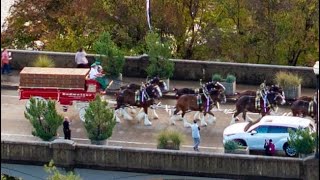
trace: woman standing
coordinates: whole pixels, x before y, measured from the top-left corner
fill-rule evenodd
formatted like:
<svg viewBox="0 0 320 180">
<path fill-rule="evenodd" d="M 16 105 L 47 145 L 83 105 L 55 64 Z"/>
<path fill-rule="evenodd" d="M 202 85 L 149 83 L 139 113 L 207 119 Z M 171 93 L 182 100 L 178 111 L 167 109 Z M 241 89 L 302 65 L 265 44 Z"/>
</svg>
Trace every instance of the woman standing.
<svg viewBox="0 0 320 180">
<path fill-rule="evenodd" d="M 77 68 L 89 68 L 88 63 L 88 59 L 87 61 L 86 55 L 87 55 L 83 48 L 81 46 L 77 52 L 75 56 L 75 61 L 77 65 Z"/>
<path fill-rule="evenodd" d="M 2 74 L 5 74 L 6 71 L 8 75 L 9 74 L 11 73 L 10 67 L 10 64 L 11 56 L 7 49 L 8 48 L 4 48 L 1 55 L 1 62 Z"/>
</svg>

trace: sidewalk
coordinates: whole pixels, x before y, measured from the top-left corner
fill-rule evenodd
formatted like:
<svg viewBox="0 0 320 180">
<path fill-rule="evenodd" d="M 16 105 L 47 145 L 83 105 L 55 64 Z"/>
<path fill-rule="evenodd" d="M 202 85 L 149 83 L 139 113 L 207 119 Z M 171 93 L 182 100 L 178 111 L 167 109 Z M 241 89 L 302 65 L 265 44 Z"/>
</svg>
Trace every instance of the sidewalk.
<svg viewBox="0 0 320 180">
<path fill-rule="evenodd" d="M 19 75 L 20 71 L 14 70 L 13 70 L 11 74 L 12 75 L 1 75 L 1 89 L 10 89 L 17 90 L 19 86 L 20 77 Z M 173 88 L 178 88 L 176 89 L 183 88 L 199 88 L 199 81 L 188 81 L 174 80 L 170 80 L 170 84 L 169 87 L 171 91 L 172 91 Z M 130 83 L 134 83 L 141 84 L 141 82 L 145 82 L 145 78 L 124 77 L 123 78 L 123 85 L 129 84 Z M 236 92 L 240 92 L 246 90 L 256 90 L 258 87 L 258 85 L 251 85 L 237 84 L 236 87 Z M 302 88 L 301 91 L 301 96 L 308 96 L 313 97 L 315 90 L 315 89 L 306 88 Z M 173 98 L 174 94 L 175 93 L 171 92 L 169 92 L 166 96 L 166 97 Z"/>
</svg>

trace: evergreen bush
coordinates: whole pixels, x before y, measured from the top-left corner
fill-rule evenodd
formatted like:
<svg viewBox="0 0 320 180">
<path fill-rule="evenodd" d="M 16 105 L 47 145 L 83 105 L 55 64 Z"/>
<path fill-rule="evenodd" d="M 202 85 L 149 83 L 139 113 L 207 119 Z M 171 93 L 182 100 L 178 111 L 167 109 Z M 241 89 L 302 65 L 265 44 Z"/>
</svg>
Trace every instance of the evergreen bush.
<svg viewBox="0 0 320 180">
<path fill-rule="evenodd" d="M 146 41 L 147 49 L 147 53 L 149 57 L 149 64 L 146 71 L 149 77 L 153 77 L 158 76 L 159 78 L 166 79 L 170 78 L 173 76 L 174 68 L 174 63 L 168 59 L 171 57 L 171 52 L 170 47 L 168 42 L 161 42 L 160 36 L 156 33 L 151 32 L 149 33 L 148 33 L 145 39 Z"/>
<path fill-rule="evenodd" d="M 222 76 L 219 74 L 216 73 L 212 75 L 212 81 L 215 81 L 222 82 L 223 80 Z"/>
<path fill-rule="evenodd" d="M 99 54 L 99 57 L 97 57 L 98 61 L 100 61 L 102 65 L 103 69 L 104 72 L 109 76 L 118 77 L 120 73 L 122 73 L 125 60 L 124 54 L 122 52 L 111 39 L 111 35 L 107 32 L 103 32 L 95 42 L 94 41 L 93 47 L 94 51 L 98 54 Z"/>
<path fill-rule="evenodd" d="M 225 82 L 230 83 L 232 83 L 236 81 L 236 76 L 232 75 L 233 74 L 228 74 L 225 80 Z"/>
<path fill-rule="evenodd" d="M 289 132 L 289 137 L 288 142 L 291 148 L 292 147 L 298 152 L 296 153 L 305 154 L 309 154 L 314 152 L 316 145 L 316 133 L 310 133 L 310 130 L 308 129 L 298 128 L 300 129 L 294 130 L 290 129 Z"/>
<path fill-rule="evenodd" d="M 46 101 L 40 100 L 35 98 L 31 98 L 30 103 L 28 107 L 26 107 L 26 111 L 24 113 L 25 117 L 29 120 L 34 129 L 31 134 L 40 138 L 45 141 L 48 141 L 55 137 L 57 133 L 57 131 L 60 125 L 62 125 L 63 121 L 63 116 L 57 113 L 55 106 L 55 101 L 50 100 Z"/>
<path fill-rule="evenodd" d="M 33 62 L 32 66 L 35 67 L 55 67 L 55 64 L 53 60 L 47 56 L 43 55 L 39 55 L 41 56 L 38 56 L 36 60 Z"/>
<path fill-rule="evenodd" d="M 230 140 L 228 141 L 226 141 L 224 145 L 224 149 L 227 150 L 231 150 L 229 151 L 234 150 L 239 148 L 239 144 L 237 142 Z"/>
<path fill-rule="evenodd" d="M 105 140 L 112 136 L 113 128 L 115 127 L 116 123 L 114 112 L 114 110 L 109 107 L 107 102 L 102 100 L 100 96 L 98 95 L 97 95 L 95 100 L 90 102 L 88 107 L 85 112 L 85 120 L 84 125 L 88 135 L 88 138 L 93 141 L 100 141 Z"/>
</svg>

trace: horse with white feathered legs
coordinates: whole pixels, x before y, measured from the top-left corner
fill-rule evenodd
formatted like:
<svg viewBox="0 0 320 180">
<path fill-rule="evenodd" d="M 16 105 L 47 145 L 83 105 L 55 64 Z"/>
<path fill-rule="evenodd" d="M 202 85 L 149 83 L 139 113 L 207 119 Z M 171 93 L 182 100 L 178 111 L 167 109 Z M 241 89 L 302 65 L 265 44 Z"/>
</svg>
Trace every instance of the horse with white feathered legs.
<svg viewBox="0 0 320 180">
<path fill-rule="evenodd" d="M 217 89 L 211 88 L 213 89 L 208 90 L 206 85 L 204 85 L 199 89 L 199 93 L 195 94 L 185 94 L 179 97 L 175 106 L 175 109 L 171 118 L 170 117 L 171 124 L 175 125 L 175 120 L 178 120 L 182 118 L 182 119 L 184 123 L 184 127 L 191 127 L 191 124 L 187 122 L 187 121 L 184 117 L 184 116 L 187 112 L 194 111 L 203 112 L 203 116 L 199 118 L 201 122 L 201 126 L 207 126 L 207 124 L 205 120 L 205 117 L 208 113 L 209 117 L 208 121 L 209 123 L 213 123 L 217 120 L 216 119 L 213 113 L 210 111 L 213 107 L 215 101 L 219 101 L 223 103 L 227 102 L 226 101 L 226 97 L 224 91 L 224 89 Z M 182 112 L 181 117 L 177 113 L 181 111 Z"/>
<path fill-rule="evenodd" d="M 141 108 L 145 111 L 141 112 L 141 110 L 138 115 L 136 117 L 139 121 L 143 119 L 144 121 L 144 125 L 152 125 L 152 124 L 148 117 L 148 108 L 153 105 L 155 104 L 155 99 L 159 99 L 162 95 L 162 93 L 158 85 L 151 84 L 141 85 L 141 89 L 134 91 L 131 89 L 127 89 L 119 90 L 121 91 L 116 94 L 116 102 L 117 102 L 115 110 L 116 110 L 116 114 L 119 114 L 124 117 L 124 119 L 130 120 L 134 119 L 125 111 L 125 107 L 134 106 Z M 120 121 L 118 116 L 116 116 L 118 122 Z"/>
</svg>

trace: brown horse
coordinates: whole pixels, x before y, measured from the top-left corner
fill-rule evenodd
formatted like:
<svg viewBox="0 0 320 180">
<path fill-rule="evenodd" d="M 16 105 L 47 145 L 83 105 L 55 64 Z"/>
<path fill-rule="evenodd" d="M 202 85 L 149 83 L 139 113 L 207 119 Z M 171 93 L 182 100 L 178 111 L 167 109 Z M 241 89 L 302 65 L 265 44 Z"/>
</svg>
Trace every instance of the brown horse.
<svg viewBox="0 0 320 180">
<path fill-rule="evenodd" d="M 204 93 L 194 94 L 186 94 L 179 97 L 177 101 L 175 106 L 175 110 L 172 117 L 171 118 L 171 123 L 174 124 L 177 117 L 178 112 L 182 111 L 181 115 L 184 122 L 184 127 L 189 127 L 191 123 L 187 123 L 184 117 L 185 114 L 190 111 L 198 111 L 203 112 L 203 116 L 201 119 L 201 125 L 205 126 L 207 124 L 205 121 L 204 117 L 208 114 L 212 116 L 212 121 L 216 120 L 215 119 L 214 114 L 210 111 L 213 107 L 213 102 L 218 100 L 220 101 L 224 101 L 225 103 L 226 98 L 225 94 L 222 92 L 218 90 L 214 90 L 210 92 L 204 91 Z M 211 118 L 209 121 L 210 122 Z"/>
<path fill-rule="evenodd" d="M 150 106 L 155 104 L 155 99 L 159 99 L 162 95 L 161 91 L 158 85 L 148 84 L 140 90 L 134 91 L 130 89 L 126 89 L 122 90 L 117 94 L 116 95 L 116 102 L 117 102 L 115 110 L 123 109 L 122 110 L 123 114 L 124 112 L 124 107 L 131 106 L 136 106 L 142 108 L 143 108 L 144 112 L 145 113 L 140 116 L 138 114 L 139 120 L 143 118 L 144 118 L 144 124 L 147 125 L 151 125 L 151 123 L 148 118 L 148 109 Z M 130 119 L 132 118 L 127 118 Z"/>
<path fill-rule="evenodd" d="M 256 96 L 257 91 L 253 90 L 244 90 L 246 91 L 236 92 L 235 94 L 235 98 L 237 101 L 240 97 L 245 96 Z M 285 97 L 285 95 L 283 89 L 277 85 L 270 85 L 272 86 L 267 86 L 267 90 L 270 92 L 277 92 L 281 94 Z"/>
<path fill-rule="evenodd" d="M 272 109 L 279 104 L 283 105 L 284 103 L 285 105 L 285 99 L 282 95 L 282 94 L 275 92 L 269 92 L 266 98 L 268 103 L 267 106 L 264 106 L 263 100 L 261 97 L 259 101 L 260 105 L 261 108 L 257 108 L 256 105 L 256 97 L 254 96 L 244 96 L 240 97 L 236 103 L 236 109 L 231 121 L 231 124 L 235 122 L 236 121 L 236 117 L 241 113 L 243 113 L 243 116 L 242 116 L 245 121 L 247 121 L 246 116 L 246 112 L 250 111 L 248 112 L 258 113 L 262 116 L 264 116 L 267 114 L 269 114 L 271 109 Z"/>
<path fill-rule="evenodd" d="M 301 100 L 299 99 L 295 101 L 291 104 L 291 108 L 292 114 L 293 116 L 297 116 L 304 117 L 309 116 L 315 120 L 316 122 L 318 118 L 318 104 L 316 99 L 309 101 Z"/>
</svg>

